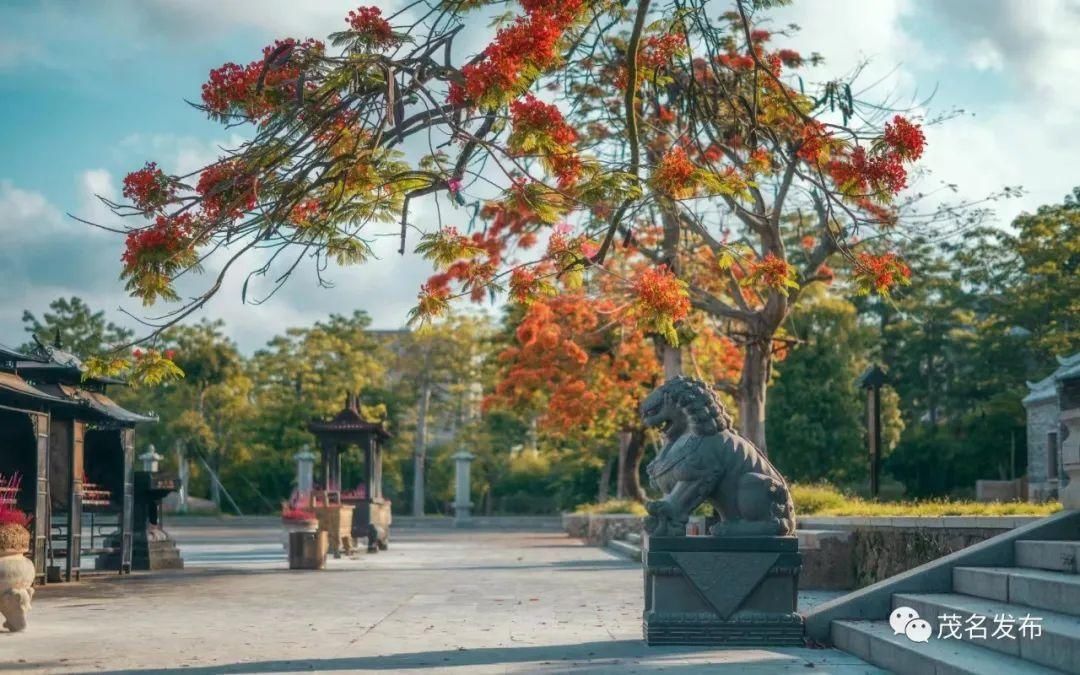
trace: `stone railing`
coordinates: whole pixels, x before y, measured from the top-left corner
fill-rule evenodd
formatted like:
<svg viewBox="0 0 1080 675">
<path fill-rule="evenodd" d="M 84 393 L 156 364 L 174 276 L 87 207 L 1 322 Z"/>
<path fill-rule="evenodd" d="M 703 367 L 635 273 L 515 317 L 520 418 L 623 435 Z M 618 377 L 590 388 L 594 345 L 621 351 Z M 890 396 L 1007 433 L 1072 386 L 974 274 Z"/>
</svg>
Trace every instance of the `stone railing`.
<svg viewBox="0 0 1080 675">
<path fill-rule="evenodd" d="M 846 590 L 863 587 L 985 540 L 1003 532 L 1036 521 L 1038 517 L 1026 516 L 976 517 L 960 516 L 914 517 L 809 517 L 799 518 L 797 534 L 803 559 L 800 587 L 806 589 Z M 563 528 L 570 536 L 583 539 L 592 545 L 605 546 L 613 539 L 624 539 L 626 533 L 643 531 L 642 517 L 629 514 L 595 514 L 563 513 Z M 704 530 L 698 518 L 693 518 L 689 527 Z"/>
</svg>

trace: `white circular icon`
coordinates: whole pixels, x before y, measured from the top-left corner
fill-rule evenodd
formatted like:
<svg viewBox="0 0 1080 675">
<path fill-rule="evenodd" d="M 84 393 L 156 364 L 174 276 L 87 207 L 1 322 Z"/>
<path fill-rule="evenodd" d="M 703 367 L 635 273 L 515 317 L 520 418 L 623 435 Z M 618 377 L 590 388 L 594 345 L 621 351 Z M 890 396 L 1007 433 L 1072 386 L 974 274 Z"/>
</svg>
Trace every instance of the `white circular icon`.
<svg viewBox="0 0 1080 675">
<path fill-rule="evenodd" d="M 916 618 L 908 622 L 905 628 L 905 633 L 908 638 L 914 642 L 928 642 L 933 632 L 929 622 L 923 619 Z"/>
<path fill-rule="evenodd" d="M 918 613 L 913 608 L 904 606 L 894 609 L 889 618 L 889 623 L 895 634 L 897 635 L 905 633 L 905 629 L 909 622 L 919 618 Z"/>
</svg>

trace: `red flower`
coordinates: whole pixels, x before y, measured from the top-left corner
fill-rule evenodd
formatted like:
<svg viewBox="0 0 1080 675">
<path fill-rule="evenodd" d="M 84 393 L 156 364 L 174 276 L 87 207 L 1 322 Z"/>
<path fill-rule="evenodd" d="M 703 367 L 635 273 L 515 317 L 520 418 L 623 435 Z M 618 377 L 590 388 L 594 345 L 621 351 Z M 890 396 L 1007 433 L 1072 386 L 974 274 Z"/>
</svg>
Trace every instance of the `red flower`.
<svg viewBox="0 0 1080 675">
<path fill-rule="evenodd" d="M 156 163 L 148 162 L 144 168 L 130 173 L 123 179 L 123 195 L 134 203 L 136 207 L 144 211 L 152 211 L 172 201 L 175 196 L 175 188 L 167 176 L 157 167 Z"/>
<path fill-rule="evenodd" d="M 769 252 L 763 260 L 751 261 L 748 265 L 749 279 L 758 280 L 766 286 L 775 289 L 783 289 L 793 284 L 794 268 L 785 260 Z"/>
<path fill-rule="evenodd" d="M 448 99 L 454 105 L 476 104 L 493 97 L 501 98 L 518 88 L 520 78 L 527 72 L 542 72 L 553 66 L 559 58 L 558 43 L 576 20 L 584 8 L 584 0 L 565 0 L 555 3 L 544 0 L 523 0 L 521 3 L 527 14 L 518 18 L 510 25 L 499 30 L 494 40 L 483 52 L 477 62 L 462 67 L 463 83 L 455 82 L 451 84 Z"/>
<path fill-rule="evenodd" d="M 633 290 L 640 304 L 653 313 L 670 318 L 673 321 L 678 321 L 686 317 L 690 310 L 690 302 L 686 292 L 685 284 L 678 279 L 665 264 L 658 267 L 645 268 L 635 281 Z"/>
<path fill-rule="evenodd" d="M 399 43 L 400 39 L 395 36 L 391 26 L 387 20 L 383 18 L 380 8 L 372 7 L 360 7 L 356 10 L 350 11 L 346 20 L 352 30 L 360 35 L 361 39 L 375 47 L 386 47 Z"/>
<path fill-rule="evenodd" d="M 122 263 L 129 269 L 139 264 L 147 255 L 167 259 L 190 247 L 195 231 L 196 222 L 189 212 L 173 216 L 158 215 L 153 225 L 131 231 L 127 234 L 125 251 L 122 256 Z"/>
<path fill-rule="evenodd" d="M 678 54 L 682 51 L 685 46 L 684 38 L 680 35 L 675 33 L 669 33 L 661 36 L 651 36 L 645 39 L 641 46 L 641 50 L 639 54 L 640 62 L 647 67 L 654 69 L 659 69 L 666 65 Z"/>
<path fill-rule="evenodd" d="M 868 291 L 872 289 L 883 295 L 888 295 L 889 291 L 897 284 L 908 285 L 911 275 L 911 269 L 894 253 L 885 253 L 878 255 L 867 252 L 863 252 L 856 255 L 855 277 L 857 281 L 864 290 Z"/>
<path fill-rule="evenodd" d="M 689 159 L 685 150 L 680 146 L 676 146 L 664 155 L 653 174 L 653 180 L 658 188 L 672 197 L 679 199 L 693 196 L 697 192 L 698 184 L 695 176 L 697 168 Z"/>
<path fill-rule="evenodd" d="M 225 218 L 231 220 L 239 217 L 256 206 L 256 178 L 247 171 L 239 159 L 216 163 L 204 169 L 199 179 L 196 190 L 202 198 L 202 208 L 207 217 L 211 219 Z"/>
<path fill-rule="evenodd" d="M 169 360 L 173 360 L 176 354 L 175 350 L 171 349 L 167 349 L 164 353 L 165 358 Z"/>
<path fill-rule="evenodd" d="M 777 55 L 783 64 L 783 65 L 792 68 L 800 67 L 803 63 L 803 59 L 798 52 L 790 49 L 782 49 L 777 52 Z"/>
<path fill-rule="evenodd" d="M 897 114 L 891 123 L 886 123 L 883 135 L 884 142 L 889 146 L 902 158 L 909 161 L 916 160 L 922 155 L 925 145 L 925 137 L 920 127 L 910 122 L 901 116 Z"/>
</svg>

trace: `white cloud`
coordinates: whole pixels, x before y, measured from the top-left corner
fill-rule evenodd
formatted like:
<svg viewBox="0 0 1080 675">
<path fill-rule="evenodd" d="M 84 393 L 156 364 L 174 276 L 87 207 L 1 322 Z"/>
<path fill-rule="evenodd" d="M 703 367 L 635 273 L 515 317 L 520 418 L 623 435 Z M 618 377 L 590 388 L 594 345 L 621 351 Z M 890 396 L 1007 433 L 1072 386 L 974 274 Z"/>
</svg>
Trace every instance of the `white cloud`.
<svg viewBox="0 0 1080 675">
<path fill-rule="evenodd" d="M 985 37 L 972 42 L 967 49 L 967 60 L 977 71 L 1002 71 L 1005 66 L 1005 57 L 994 42 Z"/>
</svg>

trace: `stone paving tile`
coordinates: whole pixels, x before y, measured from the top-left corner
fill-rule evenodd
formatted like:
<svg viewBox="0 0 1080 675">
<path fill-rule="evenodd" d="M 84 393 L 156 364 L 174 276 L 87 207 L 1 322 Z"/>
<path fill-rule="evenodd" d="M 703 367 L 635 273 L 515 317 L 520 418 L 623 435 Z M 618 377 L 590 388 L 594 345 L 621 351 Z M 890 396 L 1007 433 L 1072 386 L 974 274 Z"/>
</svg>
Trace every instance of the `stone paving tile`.
<svg viewBox="0 0 1080 675">
<path fill-rule="evenodd" d="M 395 532 L 389 552 L 330 561 L 324 572 L 288 571 L 276 527 L 205 525 L 172 528 L 190 567 L 182 572 L 102 577 L 76 584 L 44 587 L 36 598 L 29 631 L 19 634 L 0 633 L 0 673 L 108 672 L 113 673 L 279 673 L 301 672 L 530 673 L 657 673 L 735 672 L 745 675 L 773 673 L 882 673 L 855 657 L 836 650 L 647 647 L 640 638 L 641 574 L 639 565 L 552 532 L 527 532 L 411 529 Z"/>
</svg>

